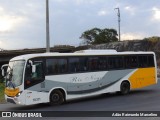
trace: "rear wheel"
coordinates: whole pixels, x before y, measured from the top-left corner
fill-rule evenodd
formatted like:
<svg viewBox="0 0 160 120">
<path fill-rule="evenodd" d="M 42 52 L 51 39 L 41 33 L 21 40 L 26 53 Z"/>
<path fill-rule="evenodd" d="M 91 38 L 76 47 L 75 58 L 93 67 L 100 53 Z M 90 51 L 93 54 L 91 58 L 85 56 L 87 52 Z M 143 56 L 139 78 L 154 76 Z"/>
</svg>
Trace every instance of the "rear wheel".
<svg viewBox="0 0 160 120">
<path fill-rule="evenodd" d="M 59 90 L 55 90 L 51 93 L 50 98 L 50 104 L 53 105 L 59 105 L 63 103 L 64 103 L 64 97 L 63 93 Z"/>
<path fill-rule="evenodd" d="M 125 82 L 127 81 L 121 83 L 120 92 L 123 96 L 124 95 L 128 94 L 130 90 L 130 86 L 129 82 Z"/>
</svg>

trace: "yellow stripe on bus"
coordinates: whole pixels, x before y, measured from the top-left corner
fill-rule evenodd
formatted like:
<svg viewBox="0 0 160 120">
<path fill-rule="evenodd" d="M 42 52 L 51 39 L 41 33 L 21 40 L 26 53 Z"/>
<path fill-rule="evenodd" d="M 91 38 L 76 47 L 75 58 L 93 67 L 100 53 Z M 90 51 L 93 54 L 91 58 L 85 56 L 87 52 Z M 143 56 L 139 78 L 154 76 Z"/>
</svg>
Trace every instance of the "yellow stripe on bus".
<svg viewBox="0 0 160 120">
<path fill-rule="evenodd" d="M 154 67 L 152 68 L 140 68 L 132 74 L 129 78 L 129 80 L 131 84 L 131 89 L 133 89 L 145 87 L 153 84 L 157 84 L 156 83 L 155 68 Z"/>
<path fill-rule="evenodd" d="M 19 92 L 19 88 L 12 89 L 6 88 L 5 89 L 5 94 L 8 96 L 13 97 L 17 95 L 20 91 Z"/>
</svg>

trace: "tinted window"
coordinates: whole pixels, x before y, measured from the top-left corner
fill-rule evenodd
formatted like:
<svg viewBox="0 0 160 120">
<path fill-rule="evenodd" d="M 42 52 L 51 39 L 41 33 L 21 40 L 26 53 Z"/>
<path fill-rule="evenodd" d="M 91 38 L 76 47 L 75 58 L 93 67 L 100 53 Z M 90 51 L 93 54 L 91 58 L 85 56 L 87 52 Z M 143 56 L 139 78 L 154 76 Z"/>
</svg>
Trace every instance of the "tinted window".
<svg viewBox="0 0 160 120">
<path fill-rule="evenodd" d="M 108 60 L 108 68 L 111 69 L 118 69 L 123 68 L 123 57 L 109 57 Z"/>
<path fill-rule="evenodd" d="M 87 58 L 82 58 L 84 57 L 80 58 L 82 57 L 77 57 L 73 58 L 69 58 L 69 72 L 80 72 L 87 71 Z"/>
<path fill-rule="evenodd" d="M 148 65 L 147 60 L 147 56 L 138 56 L 139 63 L 139 67 L 144 68 L 142 67 L 147 67 Z"/>
<path fill-rule="evenodd" d="M 152 56 L 148 56 L 148 67 L 154 67 L 155 66 L 154 63 L 154 57 Z"/>
<path fill-rule="evenodd" d="M 91 71 L 99 70 L 99 61 L 98 57 L 90 57 L 88 60 L 88 69 Z"/>
<path fill-rule="evenodd" d="M 128 68 L 137 68 L 138 67 L 138 63 L 137 56 L 126 56 L 124 57 L 125 67 Z"/>
<path fill-rule="evenodd" d="M 67 72 L 67 59 L 47 59 L 46 62 L 46 73 L 49 74 L 62 74 Z"/>
<path fill-rule="evenodd" d="M 107 57 L 99 57 L 99 70 L 106 70 L 108 66 L 107 65 Z"/>
</svg>

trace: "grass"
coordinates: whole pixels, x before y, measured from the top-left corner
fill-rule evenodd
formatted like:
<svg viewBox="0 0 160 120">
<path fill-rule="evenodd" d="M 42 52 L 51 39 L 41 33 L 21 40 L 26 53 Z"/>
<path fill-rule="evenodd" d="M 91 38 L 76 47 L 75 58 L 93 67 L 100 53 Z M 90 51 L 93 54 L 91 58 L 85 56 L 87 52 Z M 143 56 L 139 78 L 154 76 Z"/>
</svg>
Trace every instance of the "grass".
<svg viewBox="0 0 160 120">
<path fill-rule="evenodd" d="M 4 83 L 0 83 L 0 104 L 3 103 L 5 103 L 4 95 L 4 91 L 5 87 Z"/>
</svg>

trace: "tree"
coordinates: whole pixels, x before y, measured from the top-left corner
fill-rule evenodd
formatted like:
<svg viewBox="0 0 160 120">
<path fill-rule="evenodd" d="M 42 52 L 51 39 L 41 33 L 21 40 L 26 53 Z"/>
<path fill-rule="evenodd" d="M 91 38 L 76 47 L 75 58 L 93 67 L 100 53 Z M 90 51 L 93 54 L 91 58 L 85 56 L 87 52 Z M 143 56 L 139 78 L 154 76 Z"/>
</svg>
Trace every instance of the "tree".
<svg viewBox="0 0 160 120">
<path fill-rule="evenodd" d="M 99 44 L 113 42 L 118 41 L 117 35 L 118 37 L 117 31 L 115 29 L 111 29 L 105 28 L 106 29 L 93 28 L 93 29 L 85 31 L 86 32 L 83 32 L 80 38 L 83 39 L 84 44 Z"/>
<path fill-rule="evenodd" d="M 146 38 L 142 39 L 145 40 L 146 40 L 154 42 L 160 41 L 160 37 L 158 36 L 154 36 Z"/>
</svg>

